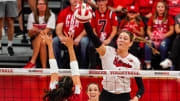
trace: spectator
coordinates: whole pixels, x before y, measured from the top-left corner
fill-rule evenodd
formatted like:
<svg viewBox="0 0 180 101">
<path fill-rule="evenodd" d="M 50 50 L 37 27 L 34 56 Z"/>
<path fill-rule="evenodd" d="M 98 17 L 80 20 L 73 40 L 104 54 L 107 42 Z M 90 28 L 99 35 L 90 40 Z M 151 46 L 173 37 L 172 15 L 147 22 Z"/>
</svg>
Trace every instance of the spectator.
<svg viewBox="0 0 180 101">
<path fill-rule="evenodd" d="M 25 2 L 22 0 L 17 0 L 18 4 L 18 15 L 19 13 L 18 18 L 19 24 L 20 32 L 16 33 L 15 37 L 21 37 L 24 32 L 25 34 L 24 30 L 23 25 L 22 15 L 23 17 L 22 13 L 23 15 L 22 11 L 23 13 L 22 6 L 22 2 Z M 35 6 L 33 5 L 36 5 L 36 0 L 28 0 L 29 5 L 32 11 L 34 12 L 35 10 Z"/>
<path fill-rule="evenodd" d="M 116 14 L 109 9 L 108 8 L 107 6 L 108 0 L 95 0 L 97 1 L 98 9 L 94 12 L 93 16 L 94 15 L 92 22 L 92 25 L 94 32 L 100 39 L 103 43 L 104 45 L 108 45 L 112 40 L 116 34 L 117 33 L 117 29 L 118 23 Z"/>
<path fill-rule="evenodd" d="M 18 13 L 17 12 L 17 4 L 16 0 L 1 0 L 0 3 L 0 29 L 4 28 L 3 27 L 3 22 L 4 24 L 3 19 L 4 17 L 7 24 L 8 30 L 8 45 L 7 47 L 8 55 L 13 56 L 14 54 L 13 48 L 12 45 L 13 41 L 14 27 L 14 18 L 17 17 Z M 1 41 L 2 37 L 2 31 L 0 31 L 0 54 L 2 51 L 2 45 Z"/>
<path fill-rule="evenodd" d="M 165 1 L 168 6 L 169 10 L 169 15 L 174 17 L 175 19 L 176 15 L 178 15 L 180 11 L 180 0 L 162 0 Z"/>
<path fill-rule="evenodd" d="M 164 68 L 166 68 L 171 67 L 173 70 L 172 66 L 174 65 L 175 68 L 173 69 L 176 70 L 180 70 L 180 52 L 179 54 L 180 50 L 180 44 L 179 46 L 180 40 L 180 14 L 176 16 L 175 21 L 176 25 L 175 23 L 175 29 L 177 36 L 176 34 L 176 39 L 174 40 L 170 56 L 169 55 L 169 59 L 166 59 L 162 62 L 159 64 Z"/>
<path fill-rule="evenodd" d="M 120 32 L 124 30 L 130 31 L 131 32 L 136 36 L 140 37 L 144 37 L 144 24 L 140 17 L 138 13 L 138 7 L 133 5 L 128 7 L 128 11 L 127 15 L 124 20 L 122 20 L 120 24 L 119 29 Z M 144 46 L 143 44 L 145 43 L 141 42 L 134 42 L 129 51 L 131 53 L 140 59 L 142 59 L 143 55 L 142 53 L 144 52 Z"/>
<path fill-rule="evenodd" d="M 139 8 L 139 13 L 145 25 L 146 28 L 147 24 L 147 23 L 150 17 L 152 17 L 153 14 L 155 10 L 155 7 L 158 1 L 161 1 L 159 0 L 136 0 L 137 4 L 137 5 Z"/>
<path fill-rule="evenodd" d="M 93 18 L 92 19 L 91 24 L 93 28 L 94 32 L 103 43 L 105 45 L 109 45 L 111 43 L 112 46 L 113 37 L 114 38 L 117 32 L 117 28 L 118 24 L 116 13 L 115 13 L 109 9 L 108 8 L 107 3 L 108 5 L 108 0 L 96 0 L 96 1 L 98 8 L 93 14 Z M 88 50 L 90 57 L 89 55 L 90 67 L 92 68 L 96 68 L 97 65 L 100 60 L 99 58 L 95 58 L 93 57 L 98 57 L 96 53 L 96 51 L 93 44 L 90 42 L 89 48 Z"/>
<path fill-rule="evenodd" d="M 87 101 L 99 101 L 100 89 L 99 85 L 96 83 L 90 83 L 87 87 L 87 88 L 86 92 L 89 98 L 89 100 Z"/>
<path fill-rule="evenodd" d="M 74 45 L 77 50 L 80 50 L 78 55 L 80 55 L 80 57 L 78 57 L 80 64 L 80 68 L 87 68 L 88 62 L 86 58 L 86 51 L 89 41 L 88 37 L 86 37 L 86 31 L 84 29 L 83 24 L 79 23 L 79 21 L 78 21 L 74 18 L 73 13 L 77 4 L 81 1 L 79 0 L 69 0 L 70 2 L 70 6 L 60 12 L 57 19 L 56 33 L 57 35 L 53 40 L 53 45 L 55 57 L 57 61 L 59 68 L 67 68 L 69 61 L 66 56 L 68 54 L 67 51 L 67 47 L 66 47 L 62 44 L 65 39 L 64 32 L 68 33 L 71 32 L 74 34 Z M 63 52 L 66 54 L 62 56 Z M 65 57 L 65 59 L 63 59 L 63 56 Z M 62 51 L 63 50 L 65 51 Z"/>
<path fill-rule="evenodd" d="M 173 35 L 174 31 L 174 21 L 172 17 L 168 15 L 168 8 L 165 2 L 161 1 L 157 3 L 155 12 L 153 16 L 152 16 L 148 22 L 148 24 L 147 33 L 150 39 L 151 41 L 152 39 L 152 46 L 159 50 L 160 51 L 161 61 L 163 61 L 167 56 L 167 52 L 170 44 L 172 40 L 171 40 L 170 36 Z M 152 52 L 149 46 L 145 45 L 145 60 L 146 68 L 149 69 L 151 68 L 151 64 Z"/>
<path fill-rule="evenodd" d="M 33 48 L 33 55 L 30 61 L 24 68 L 32 68 L 36 66 L 35 64 L 38 56 L 40 53 L 40 58 L 42 66 L 42 68 L 46 68 L 47 54 L 47 49 L 46 45 L 44 41 L 40 39 L 40 34 L 52 34 L 51 32 L 54 28 L 55 30 L 55 14 L 49 10 L 48 5 L 48 1 L 46 0 L 36 0 L 36 10 L 29 15 L 28 20 L 27 28 L 28 30 L 28 35 L 30 36 Z"/>
<path fill-rule="evenodd" d="M 109 6 L 109 8 L 113 11 L 117 12 L 117 14 L 119 22 L 123 19 L 125 18 L 127 11 L 127 7 L 132 6 L 130 5 L 135 5 L 136 7 L 137 3 L 137 2 L 134 1 L 136 0 L 113 0 L 111 1 L 113 2 L 108 5 L 112 5 L 114 6 Z"/>
</svg>

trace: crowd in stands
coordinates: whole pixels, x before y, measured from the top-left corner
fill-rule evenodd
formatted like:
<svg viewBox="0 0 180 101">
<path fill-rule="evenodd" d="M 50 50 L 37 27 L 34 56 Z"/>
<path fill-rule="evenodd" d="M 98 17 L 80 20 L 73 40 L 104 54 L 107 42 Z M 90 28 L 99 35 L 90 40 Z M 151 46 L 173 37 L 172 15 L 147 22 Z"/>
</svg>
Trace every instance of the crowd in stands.
<svg viewBox="0 0 180 101">
<path fill-rule="evenodd" d="M 60 14 L 55 14 L 49 9 L 48 4 L 48 0 L 37 0 L 38 1 L 42 1 L 42 3 L 30 2 L 35 0 L 28 0 L 32 11 L 28 18 L 27 28 L 29 37 L 30 37 L 33 48 L 33 54 L 31 59 L 24 68 L 31 68 L 36 66 L 36 62 L 38 55 L 40 55 L 41 67 L 46 68 L 48 67 L 47 63 L 48 53 L 47 47 L 44 42 L 44 41 L 40 39 L 40 35 L 45 34 L 43 33 L 52 35 L 53 29 L 56 35 L 53 39 L 53 48 L 55 57 L 59 68 L 69 68 L 69 56 L 67 48 L 63 43 L 64 37 L 65 39 L 64 33 L 68 33 L 71 32 L 74 36 L 74 47 L 79 64 L 80 68 L 87 69 L 97 69 L 101 66 L 101 62 L 97 53 L 94 45 L 91 40 L 87 37 L 87 33 L 84 28 L 83 24 L 78 22 L 73 15 L 76 5 L 81 2 L 84 2 L 90 5 L 93 9 L 93 16 L 91 20 L 91 25 L 94 32 L 98 37 L 104 45 L 109 45 L 117 48 L 116 43 L 117 33 L 125 30 L 129 31 L 138 37 L 141 37 L 150 41 L 151 42 L 150 46 L 145 43 L 143 42 L 134 42 L 129 51 L 132 54 L 139 58 L 143 66 L 141 67 L 144 69 L 152 69 L 152 58 L 156 58 L 160 60 L 158 65 L 160 65 L 161 69 L 165 69 L 170 68 L 174 70 L 180 70 L 180 55 L 179 53 L 180 47 L 179 43 L 180 39 L 180 0 L 65 0 L 65 2 L 69 2 L 70 6 L 64 6 L 65 8 L 58 13 Z M 16 8 L 17 2 L 20 6 L 22 0 L 4 0 L 0 2 L 0 22 L 0 29 L 4 28 L 3 27 L 3 18 L 6 22 L 8 27 L 8 47 L 7 49 L 10 56 L 14 56 L 13 46 L 12 39 L 13 41 L 14 27 L 14 18 L 18 16 L 18 12 L 23 8 Z M 150 47 L 151 46 L 158 50 L 160 58 L 153 54 L 153 53 Z M 1 40 L 2 33 L 0 30 L 0 54 L 2 50 Z M 19 20 L 20 28 L 23 33 L 24 30 L 22 26 L 21 20 Z M 8 8 L 10 7 L 14 7 L 14 9 Z M 21 16 L 18 17 L 21 19 Z M 56 16 L 58 16 L 56 20 Z"/>
</svg>

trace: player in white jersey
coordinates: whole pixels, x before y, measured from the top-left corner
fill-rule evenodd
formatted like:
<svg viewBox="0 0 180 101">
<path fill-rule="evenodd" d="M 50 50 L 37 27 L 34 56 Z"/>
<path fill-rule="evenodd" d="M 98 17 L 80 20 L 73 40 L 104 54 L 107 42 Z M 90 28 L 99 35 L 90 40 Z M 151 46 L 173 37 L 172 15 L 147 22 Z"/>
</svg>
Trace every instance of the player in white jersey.
<svg viewBox="0 0 180 101">
<path fill-rule="evenodd" d="M 109 46 L 104 46 L 98 38 L 94 34 L 91 26 L 89 23 L 85 23 L 84 25 L 89 38 L 92 40 L 95 46 L 97 51 L 101 57 L 102 64 L 102 68 L 105 70 L 139 70 L 140 68 L 140 63 L 138 59 L 134 56 L 128 52 L 129 49 L 133 43 L 134 37 L 132 33 L 127 31 L 124 31 L 120 32 L 116 43 L 117 43 L 117 49 Z M 144 93 L 144 86 L 142 80 L 143 79 L 139 77 L 135 77 L 136 82 L 138 86 L 138 91 L 135 96 L 131 99 L 130 94 L 131 89 L 130 86 L 130 78 L 126 77 L 118 77 L 104 76 L 102 81 L 103 89 L 100 96 L 100 101 L 138 101 Z"/>
</svg>

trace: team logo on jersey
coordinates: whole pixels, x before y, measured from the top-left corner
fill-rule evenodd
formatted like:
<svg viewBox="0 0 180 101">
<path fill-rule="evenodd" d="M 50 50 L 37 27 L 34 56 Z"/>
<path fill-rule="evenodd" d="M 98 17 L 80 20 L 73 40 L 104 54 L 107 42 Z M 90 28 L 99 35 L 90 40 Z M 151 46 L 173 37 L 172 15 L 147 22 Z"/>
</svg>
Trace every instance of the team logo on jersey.
<svg viewBox="0 0 180 101">
<path fill-rule="evenodd" d="M 117 57 L 115 57 L 113 64 L 117 67 L 122 67 L 131 68 L 133 67 L 129 64 L 124 62 Z"/>
</svg>

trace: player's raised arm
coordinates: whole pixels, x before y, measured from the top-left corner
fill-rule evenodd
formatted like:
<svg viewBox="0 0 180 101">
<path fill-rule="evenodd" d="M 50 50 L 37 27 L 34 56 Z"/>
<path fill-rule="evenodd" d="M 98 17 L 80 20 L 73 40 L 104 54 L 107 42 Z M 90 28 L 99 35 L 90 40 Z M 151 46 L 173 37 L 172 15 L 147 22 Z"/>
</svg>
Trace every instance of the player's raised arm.
<svg viewBox="0 0 180 101">
<path fill-rule="evenodd" d="M 50 89 L 55 89 L 56 87 L 56 86 L 58 79 L 58 68 L 56 60 L 54 55 L 52 43 L 52 35 L 43 34 L 45 35 L 41 35 L 41 39 L 45 41 L 48 46 L 49 56 L 49 62 L 50 66 L 51 78 L 50 85 Z"/>
<path fill-rule="evenodd" d="M 66 39 L 63 43 L 68 49 L 69 54 L 70 58 L 70 66 L 72 75 L 72 79 L 75 86 L 76 85 L 80 87 L 81 87 L 80 77 L 79 74 L 80 76 L 79 72 L 79 68 L 78 64 L 74 50 L 73 43 L 73 36 L 70 32 L 69 34 L 65 33 Z"/>
</svg>

